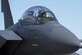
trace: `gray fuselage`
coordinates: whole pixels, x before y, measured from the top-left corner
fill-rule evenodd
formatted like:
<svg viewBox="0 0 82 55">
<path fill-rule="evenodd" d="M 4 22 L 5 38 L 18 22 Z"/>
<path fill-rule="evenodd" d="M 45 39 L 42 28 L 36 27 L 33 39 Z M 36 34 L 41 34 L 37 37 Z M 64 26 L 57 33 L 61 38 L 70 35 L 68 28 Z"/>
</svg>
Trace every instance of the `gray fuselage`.
<svg viewBox="0 0 82 55">
<path fill-rule="evenodd" d="M 19 22 L 13 26 L 7 29 L 12 30 L 24 40 L 18 45 L 18 46 L 15 50 L 14 52 L 13 50 L 13 55 L 24 55 L 31 54 L 46 53 L 44 54 L 48 53 L 46 54 L 53 53 L 51 54 L 55 53 L 53 54 L 64 53 L 68 53 L 66 54 L 71 53 L 72 53 L 78 50 L 80 45 L 80 43 L 77 37 L 71 32 L 56 21 L 51 21 L 45 24 L 37 25 L 27 25 L 24 23 L 20 21 L 21 22 Z"/>
</svg>

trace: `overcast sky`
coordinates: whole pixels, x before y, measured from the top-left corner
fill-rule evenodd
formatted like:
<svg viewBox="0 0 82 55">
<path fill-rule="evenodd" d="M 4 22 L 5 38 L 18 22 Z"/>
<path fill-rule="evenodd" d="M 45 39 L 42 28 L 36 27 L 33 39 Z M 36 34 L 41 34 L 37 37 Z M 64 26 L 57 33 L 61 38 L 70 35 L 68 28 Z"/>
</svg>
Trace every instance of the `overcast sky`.
<svg viewBox="0 0 82 55">
<path fill-rule="evenodd" d="M 24 11 L 28 9 L 30 7 L 39 5 L 44 6 L 48 8 L 52 11 L 53 11 L 53 12 L 57 18 L 60 23 L 71 31 L 80 39 L 82 39 L 82 0 L 9 0 L 10 5 L 12 14 L 13 16 L 14 23 L 18 22 L 18 21 L 21 17 Z M 0 30 L 3 30 L 4 28 L 3 14 L 0 12 Z M 0 0 L 0 4 L 1 5 L 1 1 L 2 0 Z M 0 6 L 0 11 L 1 9 L 1 7 L 2 6 Z M 81 50 L 80 54 L 82 52 Z"/>
</svg>

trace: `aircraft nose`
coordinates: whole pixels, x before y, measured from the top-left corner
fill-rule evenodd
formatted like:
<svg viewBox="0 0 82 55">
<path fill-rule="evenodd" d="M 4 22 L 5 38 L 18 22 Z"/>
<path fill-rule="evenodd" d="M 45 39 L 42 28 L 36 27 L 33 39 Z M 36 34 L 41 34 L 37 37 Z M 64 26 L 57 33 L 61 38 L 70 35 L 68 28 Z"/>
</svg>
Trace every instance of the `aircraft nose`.
<svg viewBox="0 0 82 55">
<path fill-rule="evenodd" d="M 57 25 L 59 26 L 54 26 L 54 28 L 50 36 L 51 36 L 51 39 L 58 43 L 59 43 L 60 46 L 57 48 L 63 49 L 64 52 L 73 52 L 77 51 L 80 47 L 81 46 L 80 43 L 79 39 L 70 31 L 63 26 L 61 25 Z M 62 52 L 62 51 L 61 50 L 61 52 Z"/>
<path fill-rule="evenodd" d="M 67 53 L 72 53 L 76 51 L 80 48 L 81 45 L 79 39 L 70 31 L 63 26 L 59 24 L 56 23 L 56 24 L 53 25 L 53 24 L 48 27 L 49 28 L 53 31 L 49 32 L 51 31 L 47 31 L 47 33 L 46 33 L 48 37 L 52 42 L 53 45 L 54 43 L 53 49 L 54 47 L 54 52 L 56 48 L 57 52 L 61 52 L 64 53 L 62 52 Z M 50 44 L 51 44 L 51 43 L 50 42 Z"/>
<path fill-rule="evenodd" d="M 64 47 L 64 50 L 62 50 L 68 53 L 74 53 L 76 51 L 80 48 L 80 45 L 76 43 L 77 44 L 64 44 L 68 46 Z"/>
</svg>

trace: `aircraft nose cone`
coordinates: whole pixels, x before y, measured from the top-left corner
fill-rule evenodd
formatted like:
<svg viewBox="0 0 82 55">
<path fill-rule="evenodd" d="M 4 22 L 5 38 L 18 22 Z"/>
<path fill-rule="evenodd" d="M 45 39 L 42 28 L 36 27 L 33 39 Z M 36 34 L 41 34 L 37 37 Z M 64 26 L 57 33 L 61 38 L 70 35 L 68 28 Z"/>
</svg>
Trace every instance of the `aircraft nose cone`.
<svg viewBox="0 0 82 55">
<path fill-rule="evenodd" d="M 53 30 L 50 32 L 51 31 L 48 32 L 47 30 L 47 34 L 48 38 L 52 41 L 52 44 L 54 44 L 54 46 L 53 46 L 55 53 L 57 49 L 57 52 L 66 53 L 72 53 L 76 51 L 80 48 L 81 45 L 79 39 L 70 31 L 63 26 L 57 23 L 52 23 L 54 24 L 48 24 L 51 25 L 47 27 Z M 55 49 L 56 49 L 56 50 L 55 51 Z M 51 43 L 50 43 L 50 44 L 51 44 Z"/>
<path fill-rule="evenodd" d="M 52 39 L 56 42 L 60 44 L 60 49 L 61 49 L 65 52 L 73 52 L 77 51 L 80 47 L 81 46 L 80 43 L 79 39 L 70 31 L 61 25 L 57 25 L 59 26 L 53 26 L 56 28 L 54 28 L 52 33 L 51 34 L 52 37 L 50 38 Z M 61 50 L 61 52 L 62 52 L 62 51 Z"/>
<path fill-rule="evenodd" d="M 67 46 L 65 50 L 67 51 L 65 52 L 72 53 L 76 51 L 80 48 L 80 44 L 79 46 L 77 43 L 73 45 L 72 44 Z"/>
</svg>

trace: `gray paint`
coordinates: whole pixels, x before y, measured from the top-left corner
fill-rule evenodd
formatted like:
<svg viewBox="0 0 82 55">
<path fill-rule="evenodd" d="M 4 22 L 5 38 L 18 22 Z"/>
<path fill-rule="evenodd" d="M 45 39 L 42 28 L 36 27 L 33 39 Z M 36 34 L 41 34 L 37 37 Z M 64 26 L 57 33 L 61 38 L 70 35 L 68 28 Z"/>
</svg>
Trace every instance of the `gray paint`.
<svg viewBox="0 0 82 55">
<path fill-rule="evenodd" d="M 50 21 L 49 23 L 41 25 L 33 25 L 25 26 L 22 24 L 23 25 L 14 32 L 19 35 L 24 41 L 17 49 L 14 55 L 20 54 L 21 51 L 21 55 L 25 54 L 25 53 L 29 54 L 34 53 L 41 53 L 39 52 L 45 53 L 43 52 L 50 53 L 56 53 L 54 54 L 61 53 L 72 53 L 76 51 L 80 46 L 80 42 L 76 36 L 67 29 L 58 23 L 53 21 Z M 40 46 L 34 46 L 33 48 L 32 44 L 37 44 Z M 26 51 L 23 50 L 28 50 Z M 37 38 L 39 39 L 36 39 Z"/>
<path fill-rule="evenodd" d="M 0 34 L 4 39 L 9 40 L 22 40 L 22 38 L 21 38 L 12 31 L 10 30 L 2 30 L 1 32 L 0 30 Z"/>
<path fill-rule="evenodd" d="M 13 22 L 12 15 L 10 9 L 8 0 L 1 0 L 1 9 L 4 15 L 4 23 L 5 29 L 9 27 L 14 24 Z"/>
<path fill-rule="evenodd" d="M 19 22 L 18 22 L 14 25 L 12 25 L 12 20 L 10 11 L 8 3 L 8 0 L 2 0 L 2 12 L 4 12 L 5 16 L 5 21 L 6 25 L 5 26 L 6 30 L 4 30 L 0 31 L 0 55 L 77 55 L 79 54 L 75 53 L 81 46 L 79 39 L 70 31 L 59 23 L 54 15 L 54 20 L 52 19 L 51 21 L 51 19 L 47 22 L 45 24 L 45 20 L 44 23 L 37 23 L 39 24 L 35 23 L 27 22 L 28 20 L 27 21 L 23 19 L 19 20 Z M 39 6 L 35 6 L 37 7 L 33 7 L 35 8 L 38 7 L 42 9 L 43 7 L 46 12 L 45 7 Z M 38 18 L 38 17 L 42 19 L 44 18 L 42 16 L 42 18 L 38 16 L 33 18 Z M 5 6 L 3 5 L 7 4 L 7 6 Z M 53 14 L 50 10 L 49 12 Z M 47 17 L 43 19 L 48 19 Z M 25 15 L 27 15 L 26 13 L 28 12 L 26 12 Z M 8 8 L 8 13 L 7 11 Z M 34 9 L 32 10 L 35 11 Z M 6 18 L 11 18 L 9 19 Z M 7 15 L 8 14 L 10 15 Z"/>
</svg>

